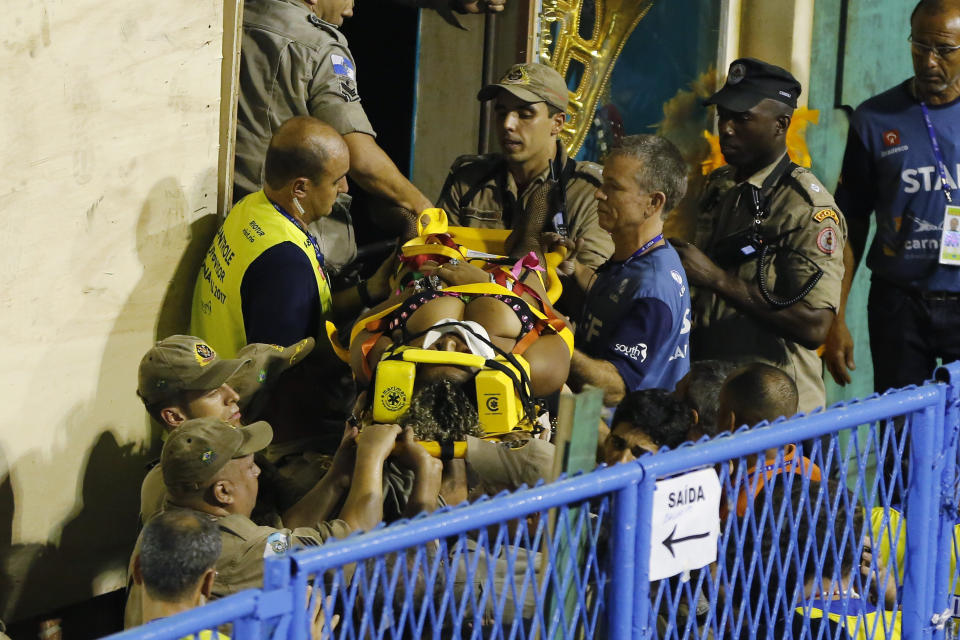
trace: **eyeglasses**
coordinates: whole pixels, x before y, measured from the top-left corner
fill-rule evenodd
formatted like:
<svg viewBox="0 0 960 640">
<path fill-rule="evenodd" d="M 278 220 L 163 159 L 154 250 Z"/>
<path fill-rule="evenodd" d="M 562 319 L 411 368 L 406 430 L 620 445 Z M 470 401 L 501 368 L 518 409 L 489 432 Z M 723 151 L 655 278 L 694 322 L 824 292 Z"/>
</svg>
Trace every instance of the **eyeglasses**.
<svg viewBox="0 0 960 640">
<path fill-rule="evenodd" d="M 960 45 L 956 46 L 938 45 L 930 45 L 914 41 L 912 35 L 908 37 L 908 41 L 911 45 L 913 53 L 920 55 L 930 52 L 933 53 L 934 57 L 941 60 L 946 58 L 955 51 L 960 50 Z"/>
</svg>

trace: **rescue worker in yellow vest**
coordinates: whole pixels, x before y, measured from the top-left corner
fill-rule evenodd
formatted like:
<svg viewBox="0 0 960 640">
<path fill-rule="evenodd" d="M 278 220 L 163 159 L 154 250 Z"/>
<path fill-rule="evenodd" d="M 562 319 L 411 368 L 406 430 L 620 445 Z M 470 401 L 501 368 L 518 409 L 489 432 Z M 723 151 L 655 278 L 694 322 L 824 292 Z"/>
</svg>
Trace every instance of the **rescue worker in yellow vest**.
<svg viewBox="0 0 960 640">
<path fill-rule="evenodd" d="M 191 333 L 207 341 L 221 356 L 232 359 L 239 349 L 251 342 L 285 345 L 313 336 L 319 345 L 310 358 L 320 367 L 324 378 L 331 380 L 346 370 L 333 354 L 323 332 L 324 320 L 357 315 L 363 306 L 372 306 L 387 297 L 387 264 L 368 280 L 332 296 L 317 239 L 308 232 L 307 225 L 329 214 L 337 196 L 347 191 L 346 175 L 350 164 L 349 151 L 341 136 L 330 126 L 311 116 L 298 116 L 285 121 L 272 136 L 265 158 L 263 189 L 247 196 L 235 205 L 216 234 L 200 268 L 195 287 L 191 315 Z"/>
</svg>

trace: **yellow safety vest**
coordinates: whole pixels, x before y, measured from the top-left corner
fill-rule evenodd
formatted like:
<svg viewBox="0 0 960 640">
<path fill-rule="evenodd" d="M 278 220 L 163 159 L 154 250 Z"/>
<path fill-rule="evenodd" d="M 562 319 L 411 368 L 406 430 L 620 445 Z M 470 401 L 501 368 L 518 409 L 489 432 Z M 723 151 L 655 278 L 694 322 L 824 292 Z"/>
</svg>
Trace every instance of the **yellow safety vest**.
<svg viewBox="0 0 960 640">
<path fill-rule="evenodd" d="M 901 640 L 901 612 L 873 608 L 861 615 L 843 615 L 811 607 L 810 612 L 810 619 L 816 619 L 824 617 L 824 612 L 830 620 L 844 624 L 849 635 L 854 640 Z M 804 607 L 796 607 L 796 614 L 803 615 Z"/>
<path fill-rule="evenodd" d="M 234 206 L 216 235 L 203 261 L 196 281 L 191 314 L 191 333 L 205 340 L 224 358 L 232 358 L 247 343 L 242 311 L 240 290 L 244 274 L 252 262 L 270 248 L 283 242 L 291 242 L 301 248 L 313 267 L 323 314 L 331 308 L 331 295 L 325 273 L 306 234 L 277 210 L 261 190 L 244 198 Z"/>
<path fill-rule="evenodd" d="M 870 519 L 874 550 L 878 567 L 892 567 L 895 558 L 897 569 L 897 580 L 902 589 L 905 564 L 906 524 L 900 511 L 894 508 L 873 507 L 871 511 Z M 953 543 L 950 548 L 949 593 L 955 597 L 951 599 L 951 613 L 956 618 L 960 618 L 960 581 L 957 577 L 957 548 L 960 543 L 960 524 L 954 524 Z M 887 523 L 883 522 L 885 511 L 887 515 Z"/>
</svg>

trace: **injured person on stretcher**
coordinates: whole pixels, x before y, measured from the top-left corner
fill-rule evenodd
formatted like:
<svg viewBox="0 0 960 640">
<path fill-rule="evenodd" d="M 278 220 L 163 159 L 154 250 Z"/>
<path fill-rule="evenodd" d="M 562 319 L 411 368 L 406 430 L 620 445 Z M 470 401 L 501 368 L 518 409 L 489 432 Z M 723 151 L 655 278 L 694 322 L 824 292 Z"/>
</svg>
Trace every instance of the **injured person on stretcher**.
<svg viewBox="0 0 960 640">
<path fill-rule="evenodd" d="M 501 230 L 447 228 L 442 211 L 432 210 L 424 213 L 434 222 L 420 225 L 420 236 L 401 247 L 400 266 L 393 279 L 394 295 L 362 316 L 352 329 L 349 354 L 350 364 L 361 393 L 362 422 L 408 422 L 417 414 L 421 434 L 425 417 L 418 409 L 418 398 L 435 396 L 441 388 L 444 394 L 453 394 L 462 408 L 477 413 L 474 435 L 499 436 L 514 430 L 533 430 L 545 405 L 542 399 L 560 391 L 567 377 L 573 345 L 572 335 L 564 320 L 554 312 L 550 297 L 556 298 L 556 274 L 551 270 L 559 260 L 533 251 L 522 257 L 501 256 L 507 238 Z"/>
</svg>

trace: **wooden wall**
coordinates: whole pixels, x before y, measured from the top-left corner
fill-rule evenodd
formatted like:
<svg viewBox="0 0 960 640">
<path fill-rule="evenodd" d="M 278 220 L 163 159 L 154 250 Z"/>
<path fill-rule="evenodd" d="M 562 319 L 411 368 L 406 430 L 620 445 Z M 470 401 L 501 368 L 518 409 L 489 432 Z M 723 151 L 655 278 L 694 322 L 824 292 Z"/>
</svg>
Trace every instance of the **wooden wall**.
<svg viewBox="0 0 960 640">
<path fill-rule="evenodd" d="M 137 524 L 138 492 L 146 461 L 157 454 L 158 441 L 135 394 L 138 360 L 156 338 L 183 327 L 198 251 L 205 250 L 216 215 L 224 0 L 168 0 L 148 4 L 109 0 L 0 0 L 0 74 L 5 84 L 0 107 L 0 211 L 4 227 L 0 237 L 0 395 L 4 408 L 0 424 L 0 615 L 9 621 L 121 587 Z"/>
</svg>

